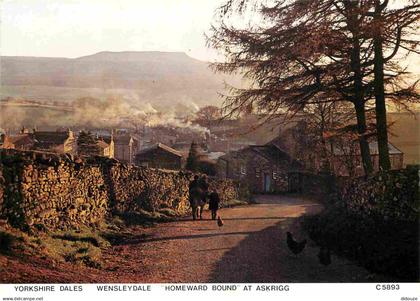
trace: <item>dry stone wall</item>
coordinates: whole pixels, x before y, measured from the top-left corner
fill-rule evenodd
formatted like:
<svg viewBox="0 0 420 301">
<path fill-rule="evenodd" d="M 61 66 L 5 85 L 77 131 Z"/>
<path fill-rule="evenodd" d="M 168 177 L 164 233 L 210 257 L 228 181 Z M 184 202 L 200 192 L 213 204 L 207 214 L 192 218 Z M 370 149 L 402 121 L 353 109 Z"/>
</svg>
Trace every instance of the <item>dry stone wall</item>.
<svg viewBox="0 0 420 301">
<path fill-rule="evenodd" d="M 153 211 L 163 208 L 169 208 L 181 214 L 186 212 L 189 208 L 188 197 L 188 184 L 193 175 L 182 171 L 177 172 L 124 165 L 112 159 L 96 158 L 85 161 L 78 159 L 74 160 L 66 156 L 32 152 L 21 152 L 10 150 L 0 150 L 0 218 L 7 219 L 9 223 L 16 227 L 24 229 L 34 228 L 63 229 L 85 225 L 94 225 L 103 221 L 114 213 L 137 212 L 141 210 Z M 237 198 L 237 188 L 234 182 L 228 180 L 210 179 L 210 188 L 218 191 L 221 196 L 222 202 Z"/>
<path fill-rule="evenodd" d="M 374 214 L 382 216 L 389 219 L 412 221 L 418 220 L 420 206 L 419 189 L 419 166 L 409 166 L 404 169 L 378 173 L 369 178 L 342 179 L 337 181 L 337 194 L 336 199 L 340 200 L 346 207 L 350 211 L 365 215 Z"/>
<path fill-rule="evenodd" d="M 189 209 L 188 194 L 188 187 L 189 183 L 193 177 L 193 174 L 182 171 L 172 171 L 130 166 L 118 164 L 110 167 L 110 169 L 104 172 L 109 182 L 109 186 L 113 188 L 113 200 L 112 209 L 122 212 L 131 212 L 141 210 L 153 211 L 163 208 L 170 208 L 180 213 L 184 213 Z M 210 190 L 215 190 L 220 194 L 222 204 L 230 200 L 237 198 L 237 187 L 234 182 L 227 180 L 222 180 L 214 178 L 209 178 Z"/>
</svg>

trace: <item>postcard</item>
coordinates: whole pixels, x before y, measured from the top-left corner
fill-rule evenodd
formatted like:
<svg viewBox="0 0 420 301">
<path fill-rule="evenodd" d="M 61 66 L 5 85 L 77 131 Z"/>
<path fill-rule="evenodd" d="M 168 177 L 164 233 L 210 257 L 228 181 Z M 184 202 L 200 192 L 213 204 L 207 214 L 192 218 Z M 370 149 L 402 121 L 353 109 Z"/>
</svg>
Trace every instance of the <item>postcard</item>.
<svg viewBox="0 0 420 301">
<path fill-rule="evenodd" d="M 3 300 L 143 299 L 166 298 L 183 299 L 246 298 L 344 300 L 418 300 L 419 278 L 420 55 L 419 25 L 420 7 L 416 0 L 86 0 L 4 0 L 0 2 L 0 135 L 0 295 Z"/>
</svg>

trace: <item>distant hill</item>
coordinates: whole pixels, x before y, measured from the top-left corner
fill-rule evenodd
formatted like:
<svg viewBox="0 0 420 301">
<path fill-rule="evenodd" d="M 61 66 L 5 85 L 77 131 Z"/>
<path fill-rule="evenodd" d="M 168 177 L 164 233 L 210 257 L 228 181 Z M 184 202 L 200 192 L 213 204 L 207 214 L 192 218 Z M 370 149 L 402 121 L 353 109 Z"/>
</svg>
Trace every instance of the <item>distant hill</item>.
<svg viewBox="0 0 420 301">
<path fill-rule="evenodd" d="M 165 107 L 178 103 L 186 104 L 191 103 L 202 105 L 212 103 L 221 103 L 217 92 L 223 92 L 225 81 L 237 85 L 241 82 L 236 78 L 215 74 L 208 68 L 208 63 L 194 59 L 181 52 L 100 52 L 95 54 L 74 59 L 64 58 L 30 57 L 21 57 L 5 56 L 1 57 L 1 97 L 21 97 L 31 99 L 67 101 L 71 101 L 79 97 L 89 96 L 100 97 L 111 94 L 123 95 L 137 102 L 151 103 L 157 107 Z"/>
</svg>

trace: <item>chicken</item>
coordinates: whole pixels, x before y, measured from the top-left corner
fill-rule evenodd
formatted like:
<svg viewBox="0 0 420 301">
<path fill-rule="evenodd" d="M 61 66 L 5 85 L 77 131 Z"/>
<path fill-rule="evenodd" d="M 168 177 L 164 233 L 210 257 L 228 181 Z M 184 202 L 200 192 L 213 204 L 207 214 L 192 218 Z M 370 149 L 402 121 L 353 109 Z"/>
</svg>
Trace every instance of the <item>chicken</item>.
<svg viewBox="0 0 420 301">
<path fill-rule="evenodd" d="M 217 224 L 220 228 L 221 227 L 225 224 L 224 223 L 221 217 L 219 216 L 218 216 L 217 220 Z"/>
<path fill-rule="evenodd" d="M 287 232 L 287 245 L 290 250 L 296 255 L 302 252 L 306 245 L 307 241 L 306 239 L 300 242 L 298 242 L 295 240 L 290 232 Z"/>
<path fill-rule="evenodd" d="M 318 254 L 318 257 L 321 264 L 326 266 L 330 264 L 331 264 L 331 256 L 330 251 L 329 249 L 325 247 L 321 247 L 321 248 Z"/>
</svg>

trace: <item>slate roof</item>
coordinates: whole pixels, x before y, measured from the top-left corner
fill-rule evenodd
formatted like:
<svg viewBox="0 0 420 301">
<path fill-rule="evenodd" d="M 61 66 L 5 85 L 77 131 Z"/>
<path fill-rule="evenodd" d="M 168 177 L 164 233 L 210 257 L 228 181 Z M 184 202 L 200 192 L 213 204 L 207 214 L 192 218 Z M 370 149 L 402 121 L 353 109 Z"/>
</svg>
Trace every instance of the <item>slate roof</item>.
<svg viewBox="0 0 420 301">
<path fill-rule="evenodd" d="M 130 135 L 115 135 L 113 138 L 115 144 L 122 145 L 129 145 L 132 138 Z"/>
<path fill-rule="evenodd" d="M 97 144 L 100 148 L 105 149 L 109 147 L 109 144 L 102 140 L 98 140 L 97 143 Z"/>
<path fill-rule="evenodd" d="M 32 136 L 35 141 L 35 143 L 36 147 L 41 148 L 48 148 L 64 144 L 67 139 L 69 138 L 69 134 L 66 130 L 66 132 L 49 132 L 37 131 L 32 134 Z"/>
<path fill-rule="evenodd" d="M 138 156 L 143 156 L 147 154 L 152 151 L 156 150 L 157 149 L 161 149 L 165 151 L 175 155 L 179 157 L 182 157 L 182 153 L 168 146 L 161 143 L 157 143 L 157 144 L 147 149 L 145 149 L 136 154 L 136 158 Z"/>
<path fill-rule="evenodd" d="M 31 146 L 34 144 L 34 140 L 31 138 L 29 134 L 17 134 L 19 135 L 8 136 L 4 138 L 9 142 L 12 143 L 18 148 L 26 146 Z"/>
<path fill-rule="evenodd" d="M 369 144 L 370 154 L 373 155 L 379 155 L 378 145 L 377 141 L 370 141 Z M 392 144 L 388 142 L 389 153 L 390 155 L 403 154 L 403 152 L 401 151 L 396 147 Z M 334 155 L 340 156 L 345 154 L 343 152 L 341 149 L 334 147 L 333 150 Z"/>
<path fill-rule="evenodd" d="M 369 143 L 369 147 L 371 155 L 377 155 L 379 154 L 378 145 L 377 141 L 373 141 Z M 388 142 L 389 154 L 402 154 L 402 151 L 401 151 L 396 147 L 392 144 Z"/>
<path fill-rule="evenodd" d="M 303 167 L 302 166 L 302 164 L 301 164 L 290 156 L 289 154 L 284 151 L 276 145 L 272 144 L 267 144 L 265 145 L 253 145 L 249 146 L 251 150 L 264 157 L 268 160 L 273 162 L 277 162 L 281 160 L 284 160 L 290 163 L 291 163 L 292 167 L 297 168 Z"/>
<path fill-rule="evenodd" d="M 32 138 L 34 141 L 34 147 L 38 149 L 50 149 L 64 144 L 69 137 L 69 132 L 65 131 L 66 132 L 57 132 L 37 131 L 31 134 L 30 134 Z"/>
<path fill-rule="evenodd" d="M 224 160 L 229 160 L 229 157 L 238 158 L 242 157 L 241 153 L 250 151 L 258 155 L 275 164 L 279 163 L 279 161 L 283 160 L 289 163 L 291 168 L 299 170 L 303 168 L 303 165 L 299 162 L 291 157 L 288 153 L 284 151 L 276 145 L 269 143 L 265 145 L 251 145 L 237 151 L 231 152 L 225 155 L 219 157 L 219 159 Z"/>
<path fill-rule="evenodd" d="M 104 135 L 103 136 L 99 136 L 98 138 L 99 140 L 97 141 L 102 141 L 109 145 L 111 142 L 112 140 L 113 142 L 113 138 L 112 136 Z"/>
</svg>

